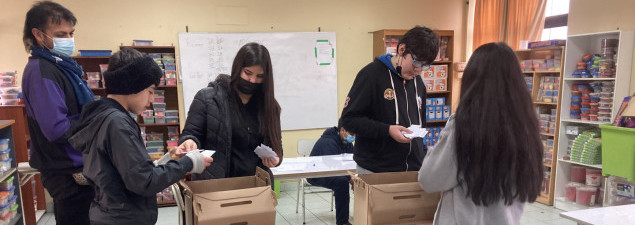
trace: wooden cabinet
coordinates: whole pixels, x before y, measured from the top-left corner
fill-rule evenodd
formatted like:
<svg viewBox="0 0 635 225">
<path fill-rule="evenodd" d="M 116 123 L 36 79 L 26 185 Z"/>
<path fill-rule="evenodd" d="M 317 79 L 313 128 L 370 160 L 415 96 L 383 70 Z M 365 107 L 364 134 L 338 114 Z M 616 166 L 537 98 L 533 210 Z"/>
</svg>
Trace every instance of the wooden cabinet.
<svg viewBox="0 0 635 225">
<path fill-rule="evenodd" d="M 10 211 L 11 215 L 7 219 L 3 221 L 10 225 L 19 224 L 25 223 L 26 217 L 22 217 L 24 208 L 22 202 L 28 201 L 28 199 L 21 199 L 22 194 L 19 185 L 19 180 L 17 170 L 17 163 L 15 160 L 11 160 L 10 167 L 2 166 L 3 168 L 0 172 L 0 182 L 12 183 L 15 197 L 15 204 L 17 204 L 17 207 L 15 211 Z M 15 126 L 14 120 L 0 120 L 0 139 L 8 139 L 8 148 L 10 148 L 9 157 L 12 159 L 16 159 L 16 148 L 15 143 L 13 126 Z M 13 196 L 6 196 L 6 200 L 13 198 Z M 26 223 L 27 224 L 35 224 L 34 220 L 32 223 Z M 5 205 L 11 205 L 8 201 Z M 5 108 L 0 108 L 3 110 Z"/>
<path fill-rule="evenodd" d="M 543 141 L 544 153 L 543 159 L 544 173 L 542 189 L 537 201 L 544 204 L 549 205 L 553 205 L 554 195 L 556 157 L 558 153 L 558 148 L 560 113 L 560 100 L 562 83 L 564 59 L 564 47 L 549 47 L 537 49 L 520 50 L 515 51 L 521 65 L 523 72 L 523 76 L 527 84 L 539 120 L 540 130 L 540 135 Z"/>
<path fill-rule="evenodd" d="M 459 80 L 455 80 L 453 68 L 454 34 L 454 30 L 437 30 L 435 31 L 440 38 L 440 45 L 439 54 L 431 66 L 430 71 L 423 71 L 421 75 L 427 90 L 426 115 L 433 115 L 426 119 L 426 127 L 439 130 L 444 127 L 448 117 L 458 104 L 459 89 L 453 90 L 454 82 L 459 83 Z M 373 59 L 379 56 L 389 53 L 395 55 L 397 46 L 399 39 L 409 30 L 389 29 L 373 31 Z M 431 137 L 424 138 L 424 142 L 429 146 L 433 145 L 438 138 L 432 135 L 439 132 L 430 132 Z M 438 119 L 436 115 L 443 115 L 447 113 L 447 116 L 442 116 Z"/>
<path fill-rule="evenodd" d="M 14 106 L 0 106 L 0 120 L 14 120 L 15 122 L 12 127 L 13 133 L 13 140 L 15 155 L 14 162 L 19 163 L 24 162 L 28 162 L 29 158 L 30 138 L 28 129 L 26 112 L 24 105 L 18 105 Z M 22 194 L 22 199 L 25 204 L 21 206 L 24 216 L 24 224 L 31 225 L 35 225 L 39 219 L 44 213 L 46 209 L 46 203 L 44 187 L 42 185 L 40 175 L 38 174 L 28 181 L 25 181 L 23 186 L 16 185 L 20 190 Z M 16 176 L 14 180 L 19 181 L 18 176 Z"/>
</svg>

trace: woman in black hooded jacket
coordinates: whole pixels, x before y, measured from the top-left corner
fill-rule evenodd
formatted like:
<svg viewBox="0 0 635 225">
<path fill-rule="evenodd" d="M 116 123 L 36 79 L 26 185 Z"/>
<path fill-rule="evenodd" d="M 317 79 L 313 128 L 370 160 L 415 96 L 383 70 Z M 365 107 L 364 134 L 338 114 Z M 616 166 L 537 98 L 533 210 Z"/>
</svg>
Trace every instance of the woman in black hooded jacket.
<svg viewBox="0 0 635 225">
<path fill-rule="evenodd" d="M 181 135 L 176 153 L 197 149 L 217 150 L 213 157 L 215 162 L 202 173 L 193 175 L 193 180 L 222 178 L 254 175 L 256 166 L 263 168 L 271 174 L 270 167 L 274 167 L 280 164 L 283 154 L 281 142 L 280 115 L 280 107 L 274 96 L 274 85 L 271 61 L 268 50 L 262 45 L 255 43 L 249 43 L 240 48 L 232 64 L 231 76 L 221 74 L 205 88 L 200 90 L 196 95 L 190 107 L 186 123 Z M 262 144 L 271 147 L 277 156 L 260 158 L 254 153 L 254 149 Z"/>
</svg>

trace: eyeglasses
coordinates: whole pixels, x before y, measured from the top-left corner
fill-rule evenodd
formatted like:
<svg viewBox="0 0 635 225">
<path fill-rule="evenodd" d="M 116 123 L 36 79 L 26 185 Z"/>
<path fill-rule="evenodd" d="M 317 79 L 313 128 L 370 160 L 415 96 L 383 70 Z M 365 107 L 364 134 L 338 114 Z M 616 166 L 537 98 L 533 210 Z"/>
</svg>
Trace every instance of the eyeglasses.
<svg viewBox="0 0 635 225">
<path fill-rule="evenodd" d="M 412 64 L 415 68 L 420 68 L 424 71 L 426 71 L 430 69 L 430 64 L 425 64 L 425 63 L 421 61 L 417 61 L 415 58 L 413 53 L 409 50 L 409 52 L 413 61 Z"/>
</svg>

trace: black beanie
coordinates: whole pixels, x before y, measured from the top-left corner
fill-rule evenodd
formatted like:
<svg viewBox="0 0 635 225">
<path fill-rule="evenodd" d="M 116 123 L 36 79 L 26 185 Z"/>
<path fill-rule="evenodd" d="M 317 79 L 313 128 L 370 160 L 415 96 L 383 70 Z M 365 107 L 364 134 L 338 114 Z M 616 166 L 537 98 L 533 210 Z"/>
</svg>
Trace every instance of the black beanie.
<svg viewBox="0 0 635 225">
<path fill-rule="evenodd" d="M 162 71 L 157 64 L 151 57 L 146 55 L 146 56 L 137 59 L 121 67 L 114 70 L 108 70 L 103 74 L 106 88 L 106 94 L 128 95 L 137 93 L 149 87 L 153 84 L 158 86 L 160 79 L 163 75 Z"/>
</svg>

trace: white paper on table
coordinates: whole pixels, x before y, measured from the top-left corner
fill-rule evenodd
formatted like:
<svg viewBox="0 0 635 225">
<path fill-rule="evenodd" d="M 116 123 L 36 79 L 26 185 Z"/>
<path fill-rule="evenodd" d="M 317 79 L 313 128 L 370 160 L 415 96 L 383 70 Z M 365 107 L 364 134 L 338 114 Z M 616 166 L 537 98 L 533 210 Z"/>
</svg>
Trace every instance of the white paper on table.
<svg viewBox="0 0 635 225">
<path fill-rule="evenodd" d="M 275 168 L 271 168 L 279 172 L 288 171 L 304 171 L 307 165 L 305 164 L 283 164 Z"/>
<path fill-rule="evenodd" d="M 277 155 L 270 147 L 263 144 L 259 145 L 261 146 L 256 147 L 254 151 L 260 158 L 271 157 L 277 157 Z"/>
<path fill-rule="evenodd" d="M 335 160 L 346 161 L 351 161 L 355 160 L 353 158 L 353 154 L 343 154 L 339 156 L 334 158 Z"/>
<path fill-rule="evenodd" d="M 427 129 L 423 128 L 419 125 L 414 124 L 407 128 L 408 129 L 413 132 L 409 134 L 407 133 L 402 131 L 402 134 L 406 137 L 410 139 L 416 138 L 418 137 L 423 138 L 428 133 Z"/>
</svg>

